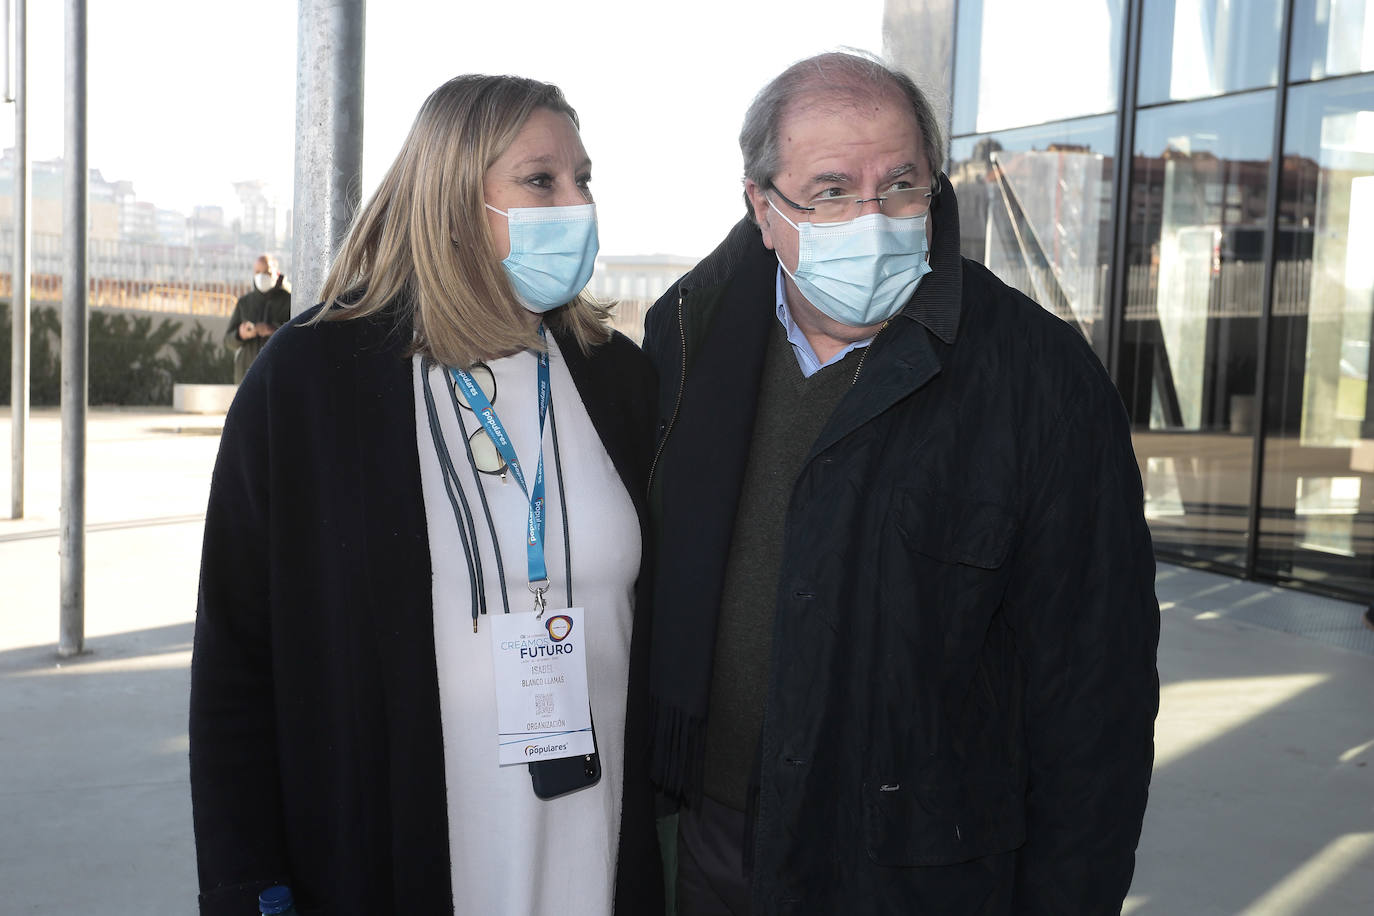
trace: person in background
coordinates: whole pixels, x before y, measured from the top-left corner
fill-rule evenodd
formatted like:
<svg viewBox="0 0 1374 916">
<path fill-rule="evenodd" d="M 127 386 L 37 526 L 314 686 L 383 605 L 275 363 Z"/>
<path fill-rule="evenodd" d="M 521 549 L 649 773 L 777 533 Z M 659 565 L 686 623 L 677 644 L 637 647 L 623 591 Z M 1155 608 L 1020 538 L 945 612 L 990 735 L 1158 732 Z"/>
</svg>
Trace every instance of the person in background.
<svg viewBox="0 0 1374 916">
<path fill-rule="evenodd" d="M 653 916 L 662 912 L 662 877 L 648 774 L 647 693 L 627 694 L 628 680 L 644 681 L 649 637 L 646 485 L 652 452 L 655 382 L 646 356 L 608 324 L 607 310 L 584 293 L 598 249 L 590 167 L 574 110 L 554 85 L 512 76 L 468 75 L 446 82 L 429 96 L 374 196 L 359 213 L 323 286 L 323 302 L 283 327 L 244 381 L 226 420 L 209 498 L 191 674 L 190 775 L 202 914 L 244 913 L 268 886 L 288 885 L 301 914 L 509 914 L 521 916 Z"/>
<path fill-rule="evenodd" d="M 240 384 L 258 355 L 274 332 L 289 321 L 291 316 L 291 296 L 289 284 L 279 271 L 277 259 L 272 255 L 263 253 L 255 262 L 252 289 L 237 300 L 224 337 L 226 346 L 235 352 L 234 369 L 234 384 Z"/>
<path fill-rule="evenodd" d="M 865 55 L 827 54 L 797 63 L 767 85 L 749 108 L 741 134 L 747 218 L 648 311 L 644 344 L 660 374 L 661 442 L 652 482 L 657 558 L 651 665 L 655 781 L 681 805 L 676 830 L 678 916 L 805 914 L 1100 914 L 1119 911 L 1130 884 L 1151 772 L 1159 615 L 1140 478 L 1122 400 L 1082 335 L 960 254 L 959 206 L 940 167 L 945 149 L 937 116 L 910 78 Z"/>
</svg>

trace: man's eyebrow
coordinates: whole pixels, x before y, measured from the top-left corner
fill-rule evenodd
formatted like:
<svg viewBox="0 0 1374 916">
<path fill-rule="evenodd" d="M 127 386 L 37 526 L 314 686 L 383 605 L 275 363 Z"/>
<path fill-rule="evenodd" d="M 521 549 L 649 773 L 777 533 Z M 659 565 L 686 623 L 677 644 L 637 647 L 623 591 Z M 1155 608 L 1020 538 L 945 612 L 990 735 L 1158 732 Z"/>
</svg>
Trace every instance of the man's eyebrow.
<svg viewBox="0 0 1374 916">
<path fill-rule="evenodd" d="M 839 172 L 824 172 L 816 175 L 811 179 L 810 184 L 814 185 L 819 184 L 845 184 L 851 182 L 852 178 L 848 174 Z"/>
<path fill-rule="evenodd" d="M 811 180 L 811 185 L 824 184 L 848 184 L 853 182 L 852 176 L 846 173 L 833 171 L 816 174 Z M 884 177 L 885 181 L 895 180 L 917 169 L 917 164 L 913 162 L 906 162 L 887 171 Z"/>
</svg>

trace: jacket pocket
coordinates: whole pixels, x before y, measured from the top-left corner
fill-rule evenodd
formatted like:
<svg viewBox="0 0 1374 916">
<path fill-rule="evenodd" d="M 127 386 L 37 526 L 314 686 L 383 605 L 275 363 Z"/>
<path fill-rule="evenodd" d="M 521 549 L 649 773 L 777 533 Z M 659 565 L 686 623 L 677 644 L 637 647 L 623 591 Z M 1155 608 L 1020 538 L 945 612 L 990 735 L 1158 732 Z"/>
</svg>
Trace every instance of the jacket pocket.
<svg viewBox="0 0 1374 916">
<path fill-rule="evenodd" d="M 895 526 L 911 549 L 939 561 L 991 570 L 1000 568 L 1007 557 L 1016 527 L 1014 515 L 1001 504 L 995 501 L 942 493 L 931 489 L 897 488 L 894 495 Z"/>
<path fill-rule="evenodd" d="M 895 867 L 952 865 L 1016 850 L 1025 842 L 1025 828 L 1021 802 L 1001 780 L 968 781 L 957 778 L 920 782 L 869 782 L 863 786 L 864 828 L 868 857 L 878 865 Z"/>
</svg>

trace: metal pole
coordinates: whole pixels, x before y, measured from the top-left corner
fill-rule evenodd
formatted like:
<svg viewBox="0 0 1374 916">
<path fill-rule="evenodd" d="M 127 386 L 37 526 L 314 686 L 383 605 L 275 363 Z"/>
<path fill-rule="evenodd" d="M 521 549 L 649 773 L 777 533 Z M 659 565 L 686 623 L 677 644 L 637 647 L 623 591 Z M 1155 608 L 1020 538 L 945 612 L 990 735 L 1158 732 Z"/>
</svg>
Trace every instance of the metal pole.
<svg viewBox="0 0 1374 916">
<path fill-rule="evenodd" d="M 15 99 L 15 190 L 13 195 L 15 211 L 15 246 L 12 273 L 11 317 L 12 323 L 11 388 L 12 501 L 11 518 L 18 519 L 24 516 L 26 441 L 26 432 L 30 403 L 30 384 L 29 373 L 30 339 L 29 323 L 30 307 L 31 259 L 28 241 L 31 233 L 30 200 L 30 181 L 31 167 L 27 150 L 27 99 L 26 0 L 15 0 Z"/>
<path fill-rule="evenodd" d="M 1282 188 L 1284 157 L 1284 140 L 1288 108 L 1288 83 L 1295 12 L 1293 0 L 1289 0 L 1284 6 L 1274 118 L 1265 221 L 1265 256 L 1257 340 L 1255 404 L 1250 496 L 1247 514 L 1247 532 L 1244 577 L 1256 579 L 1263 509 L 1269 382 L 1269 348 L 1275 281 L 1279 251 L 1280 192 Z"/>
<path fill-rule="evenodd" d="M 14 87 L 12 82 L 13 60 L 12 52 L 13 46 L 10 40 L 11 4 L 15 0 L 5 0 L 0 6 L 4 13 L 0 18 L 0 35 L 3 41 L 4 58 L 3 73 L 0 77 L 3 84 L 3 102 L 13 102 L 15 98 L 13 93 Z"/>
<path fill-rule="evenodd" d="M 58 654 L 64 657 L 81 653 L 84 645 L 85 499 L 88 322 L 87 239 L 88 226 L 86 0 L 67 0 L 65 29 L 66 45 L 66 87 L 63 222 L 64 250 L 61 352 L 62 497 L 60 511 L 61 553 L 61 615 Z"/>
<path fill-rule="evenodd" d="M 1106 354 L 1103 363 L 1120 390 L 1122 386 L 1121 371 L 1122 359 L 1120 354 L 1125 310 L 1129 291 L 1129 236 L 1132 217 L 1132 202 L 1135 124 L 1137 115 L 1142 9 L 1141 0 L 1129 0 L 1125 5 L 1125 19 L 1123 31 L 1122 78 L 1118 100 L 1115 162 L 1113 166 L 1113 205 L 1114 227 L 1111 286 L 1108 293 Z"/>
<path fill-rule="evenodd" d="M 328 268 L 358 206 L 360 195 L 363 130 L 363 79 L 365 0 L 299 0 L 294 193 L 293 289 L 292 310 L 297 314 L 317 303 Z"/>
</svg>

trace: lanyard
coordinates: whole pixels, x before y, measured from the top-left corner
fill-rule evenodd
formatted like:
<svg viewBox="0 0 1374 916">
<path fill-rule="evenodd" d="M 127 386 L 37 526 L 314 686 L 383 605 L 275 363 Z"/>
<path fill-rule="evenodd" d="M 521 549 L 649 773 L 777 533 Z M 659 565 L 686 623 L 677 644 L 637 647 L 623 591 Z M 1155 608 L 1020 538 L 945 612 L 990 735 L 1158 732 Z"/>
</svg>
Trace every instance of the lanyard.
<svg viewBox="0 0 1374 916">
<path fill-rule="evenodd" d="M 542 441 L 550 394 L 549 352 L 545 349 L 538 354 L 537 388 L 539 411 L 539 458 L 533 488 L 528 487 L 521 465 L 504 427 L 486 395 L 468 372 L 460 369 L 449 369 L 454 379 L 529 502 L 527 521 L 527 560 L 529 587 L 535 596 L 535 609 L 541 616 L 545 605 L 544 594 L 549 586 L 544 550 L 545 508 L 545 492 Z M 545 338 L 542 324 L 539 330 L 541 341 Z"/>
</svg>

